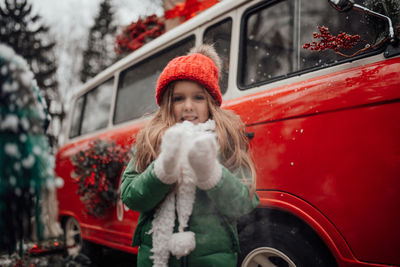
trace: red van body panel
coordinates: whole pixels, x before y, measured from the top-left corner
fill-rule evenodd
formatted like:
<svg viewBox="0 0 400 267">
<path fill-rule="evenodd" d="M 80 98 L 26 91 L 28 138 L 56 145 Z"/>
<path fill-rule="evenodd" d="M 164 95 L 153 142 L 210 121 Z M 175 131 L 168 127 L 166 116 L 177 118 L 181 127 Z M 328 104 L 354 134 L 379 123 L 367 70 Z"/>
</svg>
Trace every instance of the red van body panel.
<svg viewBox="0 0 400 267">
<path fill-rule="evenodd" d="M 285 202 L 294 209 L 305 210 L 304 205 L 310 205 L 319 215 L 308 220 L 309 213 L 299 212 L 299 216 L 306 221 L 316 220 L 315 228 L 327 242 L 332 239 L 341 257 L 350 259 L 352 254 L 356 260 L 374 263 L 400 264 L 399 247 L 397 243 L 400 238 L 400 215 L 397 211 L 400 200 L 400 80 L 398 74 L 400 67 L 400 58 L 393 59 L 334 73 L 287 86 L 225 102 L 224 107 L 233 110 L 241 116 L 248 127 L 247 131 L 255 133 L 251 145 L 258 175 L 257 186 L 260 195 L 266 193 L 274 195 L 263 202 L 263 206 L 272 201 Z M 299 201 L 288 201 L 282 196 L 289 196 L 301 200 L 304 204 L 298 205 Z"/>
</svg>

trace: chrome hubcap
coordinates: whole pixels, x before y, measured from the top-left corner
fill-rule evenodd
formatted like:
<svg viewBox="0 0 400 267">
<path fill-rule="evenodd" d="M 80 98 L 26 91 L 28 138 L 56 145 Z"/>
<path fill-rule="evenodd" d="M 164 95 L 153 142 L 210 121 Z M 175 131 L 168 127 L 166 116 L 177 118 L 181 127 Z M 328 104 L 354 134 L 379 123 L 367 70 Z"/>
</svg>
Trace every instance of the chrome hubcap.
<svg viewBox="0 0 400 267">
<path fill-rule="evenodd" d="M 297 267 L 293 262 L 287 255 L 280 251 L 276 249 L 269 247 L 261 247 L 252 251 L 247 255 L 242 264 L 242 267 Z"/>
<path fill-rule="evenodd" d="M 69 218 L 65 226 L 65 238 L 67 250 L 69 255 L 73 255 L 74 256 L 78 255 L 82 248 L 82 243 L 81 230 L 79 224 L 76 219 L 72 218 Z"/>
</svg>

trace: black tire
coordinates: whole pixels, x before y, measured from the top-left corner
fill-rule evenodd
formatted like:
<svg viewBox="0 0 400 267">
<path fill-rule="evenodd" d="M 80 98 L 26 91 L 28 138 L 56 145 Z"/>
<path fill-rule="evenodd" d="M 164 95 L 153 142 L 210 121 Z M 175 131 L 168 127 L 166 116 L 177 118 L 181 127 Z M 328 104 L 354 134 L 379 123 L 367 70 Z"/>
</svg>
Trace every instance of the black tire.
<svg viewBox="0 0 400 267">
<path fill-rule="evenodd" d="M 255 267 L 259 266 L 264 267 L 270 266 L 283 267 L 324 267 L 337 266 L 336 262 L 330 254 L 325 245 L 321 240 L 311 229 L 300 224 L 295 224 L 277 220 L 273 222 L 266 218 L 260 218 L 259 220 L 242 228 L 239 234 L 241 253 L 239 260 L 238 266 L 247 267 Z"/>
</svg>

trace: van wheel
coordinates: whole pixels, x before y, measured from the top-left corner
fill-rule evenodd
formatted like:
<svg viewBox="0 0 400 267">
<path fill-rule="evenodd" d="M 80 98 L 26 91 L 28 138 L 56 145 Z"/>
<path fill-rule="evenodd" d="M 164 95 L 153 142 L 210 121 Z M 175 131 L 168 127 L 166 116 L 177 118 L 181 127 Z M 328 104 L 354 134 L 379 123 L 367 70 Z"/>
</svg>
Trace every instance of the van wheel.
<svg viewBox="0 0 400 267">
<path fill-rule="evenodd" d="M 64 226 L 65 242 L 67 253 L 73 260 L 78 261 L 85 266 L 89 265 L 92 266 L 97 266 L 102 256 L 102 246 L 82 239 L 81 230 L 80 226 L 77 220 L 73 217 L 69 217 L 66 221 Z"/>
<path fill-rule="evenodd" d="M 238 266 L 247 267 L 268 267 L 272 266 L 281 267 L 320 267 L 337 266 L 332 256 L 328 254 L 324 251 L 325 245 L 311 229 L 303 229 L 299 226 L 287 225 L 283 223 L 272 222 L 265 218 L 255 223 L 245 226 L 239 234 L 240 241 L 241 253 Z"/>
<path fill-rule="evenodd" d="M 75 218 L 71 217 L 70 217 L 66 220 L 64 228 L 65 239 L 65 243 L 68 255 L 75 256 L 76 256 L 82 251 L 83 243 L 81 232 L 81 229 L 78 222 Z"/>
<path fill-rule="evenodd" d="M 245 266 L 248 267 L 252 266 L 256 267 L 260 266 L 265 267 L 285 266 L 292 267 L 296 267 L 296 266 L 289 257 L 282 252 L 278 250 L 271 247 L 260 247 L 256 248 L 246 255 L 245 259 L 243 261 L 241 266 Z"/>
</svg>

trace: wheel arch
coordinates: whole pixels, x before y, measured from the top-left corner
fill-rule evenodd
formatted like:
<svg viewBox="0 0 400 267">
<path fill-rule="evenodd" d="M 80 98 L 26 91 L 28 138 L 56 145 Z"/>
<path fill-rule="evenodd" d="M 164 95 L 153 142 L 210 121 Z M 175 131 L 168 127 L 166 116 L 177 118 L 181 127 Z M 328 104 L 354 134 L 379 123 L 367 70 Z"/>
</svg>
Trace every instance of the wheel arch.
<svg viewBox="0 0 400 267">
<path fill-rule="evenodd" d="M 345 240 L 334 225 L 317 209 L 305 201 L 297 197 L 285 192 L 271 191 L 257 191 L 260 198 L 260 205 L 251 213 L 241 218 L 238 223 L 238 233 L 247 225 L 265 218 L 275 223 L 279 223 L 298 227 L 308 232 L 313 240 L 319 240 L 324 247 L 322 250 L 326 255 L 330 255 L 339 264 L 344 260 L 353 260 L 355 259 L 350 249 Z"/>
<path fill-rule="evenodd" d="M 65 212 L 61 213 L 61 211 L 58 216 L 59 223 L 60 223 L 62 228 L 64 229 L 65 224 L 68 219 L 68 218 L 72 217 L 77 220 L 80 226 L 81 222 L 80 219 L 73 213 L 63 213 Z"/>
</svg>

